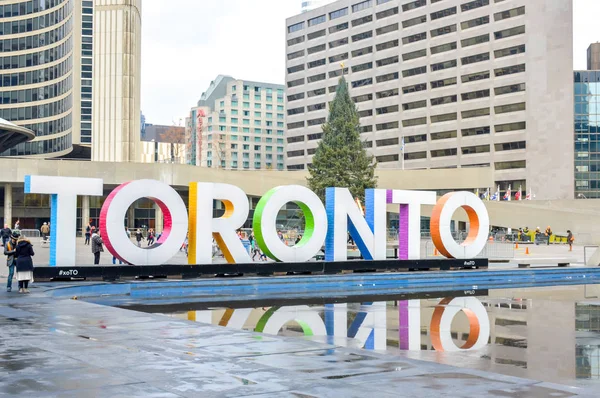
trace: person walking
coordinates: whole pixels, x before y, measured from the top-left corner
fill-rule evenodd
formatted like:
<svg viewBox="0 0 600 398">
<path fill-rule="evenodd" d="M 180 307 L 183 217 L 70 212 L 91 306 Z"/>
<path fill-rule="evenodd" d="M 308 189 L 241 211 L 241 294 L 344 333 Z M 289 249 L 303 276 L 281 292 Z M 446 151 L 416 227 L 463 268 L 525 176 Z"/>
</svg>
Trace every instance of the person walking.
<svg viewBox="0 0 600 398">
<path fill-rule="evenodd" d="M 148 247 L 154 244 L 155 238 L 155 234 L 153 229 L 149 229 L 148 232 L 147 240 L 148 244 Z"/>
<path fill-rule="evenodd" d="M 7 266 L 9 270 L 7 282 L 7 292 L 12 292 L 12 280 L 14 277 L 14 273 L 16 265 L 16 250 L 17 242 L 19 237 L 18 233 L 14 232 L 4 246 L 4 255 L 7 256 Z"/>
<path fill-rule="evenodd" d="M 135 234 L 135 236 L 137 243 L 138 247 L 141 247 L 141 242 L 143 238 L 143 236 L 141 230 L 138 228 Z"/>
<path fill-rule="evenodd" d="M 46 241 L 50 232 L 50 229 L 47 222 L 44 222 L 40 230 L 42 237 L 43 240 Z"/>
<path fill-rule="evenodd" d="M 302 240 L 302 236 L 303 235 L 299 234 L 296 239 L 295 241 L 295 245 L 296 245 Z"/>
<path fill-rule="evenodd" d="M 20 230 L 20 221 L 19 219 L 15 222 L 14 229 L 15 230 Z"/>
<path fill-rule="evenodd" d="M 92 232 L 92 227 L 90 223 L 89 222 L 85 229 L 85 245 L 89 245 Z"/>
<path fill-rule="evenodd" d="M 12 233 L 11 229 L 9 228 L 9 224 L 4 224 L 4 228 L 1 230 L 0 231 L 0 236 L 2 240 L 2 244 L 4 247 L 11 237 Z"/>
<path fill-rule="evenodd" d="M 91 250 L 94 255 L 94 265 L 98 265 L 100 261 L 100 254 L 104 251 L 103 248 L 103 242 L 101 237 L 99 231 L 94 231 L 94 232 L 91 238 Z"/>
<path fill-rule="evenodd" d="M 27 238 L 21 236 L 18 241 L 15 252 L 16 260 L 17 278 L 19 285 L 19 293 L 30 293 L 29 288 L 29 282 L 33 280 L 33 271 L 34 267 L 32 258 L 35 254 L 33 250 L 33 246 Z"/>
<path fill-rule="evenodd" d="M 572 251 L 572 246 L 575 239 L 571 231 L 569 230 L 567 230 L 567 242 L 569 246 L 569 251 Z"/>
<path fill-rule="evenodd" d="M 550 226 L 547 226 L 546 230 L 545 231 L 545 236 L 547 236 L 547 245 L 549 245 L 551 236 L 552 236 L 552 231 Z"/>
</svg>

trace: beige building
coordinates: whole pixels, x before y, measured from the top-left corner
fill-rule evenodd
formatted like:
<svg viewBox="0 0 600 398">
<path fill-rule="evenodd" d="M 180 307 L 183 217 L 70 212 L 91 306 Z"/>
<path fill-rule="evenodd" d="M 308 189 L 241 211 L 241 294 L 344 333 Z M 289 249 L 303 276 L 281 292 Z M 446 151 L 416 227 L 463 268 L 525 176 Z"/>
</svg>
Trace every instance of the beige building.
<svg viewBox="0 0 600 398">
<path fill-rule="evenodd" d="M 490 167 L 494 169 L 493 192 L 498 184 L 503 192 L 509 187 L 533 190 L 538 199 L 566 199 L 574 196 L 572 124 L 573 117 L 572 68 L 573 51 L 572 0 L 473 0 L 417 1 L 395 0 L 341 0 L 287 19 L 286 41 L 287 169 L 292 170 L 305 169 L 310 163 L 322 133 L 321 126 L 326 119 L 339 77 L 344 72 L 361 117 L 361 136 L 370 152 L 375 155 L 380 168 L 400 169 Z"/>
<path fill-rule="evenodd" d="M 186 120 L 186 132 L 188 163 L 206 167 L 226 169 L 272 169 L 283 170 L 284 166 L 285 140 L 285 113 L 284 86 L 266 83 L 239 80 L 232 77 L 219 75 L 210 85 L 195 107 L 191 109 L 190 115 Z"/>
<path fill-rule="evenodd" d="M 600 70 L 600 43 L 593 43 L 588 47 L 587 54 L 587 70 Z"/>
<path fill-rule="evenodd" d="M 165 163 L 186 164 L 185 127 L 147 124 L 142 131 L 141 142 L 141 163 Z"/>
</svg>

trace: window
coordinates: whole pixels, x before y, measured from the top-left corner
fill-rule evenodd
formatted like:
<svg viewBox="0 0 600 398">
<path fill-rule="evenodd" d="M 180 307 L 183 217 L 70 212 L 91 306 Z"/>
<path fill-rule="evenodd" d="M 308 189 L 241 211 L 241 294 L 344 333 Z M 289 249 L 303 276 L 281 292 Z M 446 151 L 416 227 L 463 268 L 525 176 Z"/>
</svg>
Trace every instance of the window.
<svg viewBox="0 0 600 398">
<path fill-rule="evenodd" d="M 365 78 L 367 79 L 363 79 L 355 81 L 352 82 L 352 88 L 362 87 L 364 86 L 371 85 L 373 81 L 373 79 L 371 78 Z"/>
<path fill-rule="evenodd" d="M 520 161 L 499 162 L 495 162 L 495 169 L 498 170 L 519 169 L 525 169 L 526 167 L 526 163 L 525 159 Z"/>
<path fill-rule="evenodd" d="M 423 142 L 427 141 L 427 135 L 425 134 L 417 134 L 419 135 L 414 135 L 405 137 L 405 141 L 409 143 Z"/>
<path fill-rule="evenodd" d="M 511 123 L 502 124 L 496 125 L 494 126 L 495 130 L 496 133 L 513 131 L 520 130 L 525 130 L 526 128 L 526 122 L 513 122 Z"/>
<path fill-rule="evenodd" d="M 351 23 L 353 27 L 359 26 L 373 21 L 373 17 L 372 15 L 368 15 L 354 20 Z"/>
<path fill-rule="evenodd" d="M 432 55 L 453 50 L 457 49 L 457 43 L 455 42 L 450 42 L 452 43 L 448 43 L 432 47 L 430 49 Z"/>
<path fill-rule="evenodd" d="M 386 81 L 395 80 L 399 78 L 399 73 L 397 72 L 392 72 L 394 73 L 390 73 L 378 76 L 376 78 L 377 83 L 386 82 Z"/>
<path fill-rule="evenodd" d="M 450 8 L 431 13 L 430 16 L 432 21 L 438 19 L 452 15 L 454 15 L 458 12 L 456 7 L 452 7 Z"/>
<path fill-rule="evenodd" d="M 368 47 L 366 47 L 361 49 L 352 51 L 352 57 L 356 57 L 368 54 L 373 52 L 372 46 Z"/>
<path fill-rule="evenodd" d="M 359 3 L 352 5 L 352 12 L 356 12 L 372 7 L 372 0 L 366 0 Z"/>
<path fill-rule="evenodd" d="M 323 125 L 326 121 L 326 119 L 324 118 L 318 118 L 316 119 L 308 120 L 307 123 L 308 126 L 321 125 Z"/>
<path fill-rule="evenodd" d="M 321 74 L 314 75 L 307 78 L 307 83 L 311 83 L 319 81 L 324 80 L 326 79 L 326 75 L 325 73 L 321 73 Z"/>
<path fill-rule="evenodd" d="M 452 148 L 450 149 L 445 149 L 435 150 L 431 151 L 431 157 L 434 158 L 440 157 L 455 156 L 457 155 L 457 150 L 456 148 Z"/>
<path fill-rule="evenodd" d="M 304 121 L 300 121 L 302 122 L 288 123 L 288 130 L 291 130 L 304 127 Z"/>
<path fill-rule="evenodd" d="M 395 105 L 391 106 L 384 107 L 378 108 L 376 108 L 376 114 L 378 115 L 392 113 L 398 112 L 399 108 L 398 105 Z"/>
<path fill-rule="evenodd" d="M 346 7 L 347 8 L 340 9 L 329 13 L 329 19 L 331 20 L 339 18 L 347 15 L 348 13 L 348 8 Z"/>
<path fill-rule="evenodd" d="M 402 38 L 402 40 L 403 44 L 407 44 L 419 41 L 424 40 L 427 38 L 427 33 L 425 32 L 421 32 L 423 33 L 420 33 L 412 35 Z"/>
<path fill-rule="evenodd" d="M 525 68 L 525 64 L 521 64 L 519 65 L 511 66 L 502 68 L 498 68 L 494 70 L 496 78 L 497 77 L 498 77 L 512 74 L 525 72 L 526 66 Z"/>
<path fill-rule="evenodd" d="M 396 88 L 392 89 L 386 90 L 379 92 L 376 93 L 376 97 L 377 99 L 386 98 L 399 95 L 399 90 Z"/>
<path fill-rule="evenodd" d="M 325 109 L 326 108 L 326 104 L 324 103 L 318 103 L 320 104 L 315 104 L 307 106 L 307 112 L 308 112 Z"/>
<path fill-rule="evenodd" d="M 461 60 L 462 65 L 466 65 L 485 61 L 490 59 L 490 54 L 486 52 L 487 53 L 482 53 L 466 57 L 463 57 Z"/>
<path fill-rule="evenodd" d="M 425 117 L 419 117 L 421 118 L 416 118 L 404 120 L 402 122 L 403 127 L 410 127 L 419 125 L 423 125 L 427 123 L 427 118 Z"/>
<path fill-rule="evenodd" d="M 474 136 L 479 135 L 483 135 L 490 134 L 490 127 L 488 126 L 482 126 L 484 127 L 479 127 L 466 129 L 462 129 L 461 132 L 462 137 Z"/>
<path fill-rule="evenodd" d="M 304 22 L 301 22 L 290 26 L 288 26 L 288 33 L 291 33 L 304 29 Z"/>
<path fill-rule="evenodd" d="M 297 150 L 295 151 L 288 151 L 287 154 L 288 157 L 293 157 L 304 156 L 304 150 Z"/>
<path fill-rule="evenodd" d="M 437 140 L 455 138 L 457 137 L 457 133 L 456 129 L 451 131 L 447 131 L 434 133 L 431 133 L 431 140 Z"/>
<path fill-rule="evenodd" d="M 322 51 L 323 51 L 326 49 L 326 45 L 325 44 L 321 44 L 307 49 L 307 52 L 309 55 L 315 53 Z"/>
<path fill-rule="evenodd" d="M 404 78 L 405 77 L 413 76 L 426 73 L 426 66 L 422 66 L 423 67 L 411 68 L 413 69 L 404 70 L 402 73 Z"/>
<path fill-rule="evenodd" d="M 404 159 L 407 160 L 411 160 L 426 159 L 427 157 L 427 152 L 425 151 L 421 151 L 419 152 L 405 153 L 404 155 Z"/>
<path fill-rule="evenodd" d="M 464 12 L 479 8 L 485 6 L 489 5 L 489 0 L 476 0 L 461 5 L 461 11 Z"/>
<path fill-rule="evenodd" d="M 461 94 L 462 101 L 466 101 L 474 99 L 489 97 L 490 96 L 490 92 L 489 88 L 484 90 L 480 90 Z"/>
<path fill-rule="evenodd" d="M 387 155 L 377 156 L 376 159 L 378 163 L 383 163 L 387 162 L 398 161 L 399 157 L 399 155 L 397 154 L 389 154 L 391 155 Z"/>
<path fill-rule="evenodd" d="M 525 91 L 526 87 L 524 82 L 519 84 L 515 84 L 506 86 L 498 87 L 494 89 L 495 93 L 495 95 L 501 95 Z"/>
<path fill-rule="evenodd" d="M 481 80 L 487 79 L 491 76 L 489 71 L 484 71 L 482 72 L 478 72 L 461 76 L 461 79 L 462 83 L 466 83 Z"/>
<path fill-rule="evenodd" d="M 421 101 L 417 101 L 403 104 L 402 105 L 403 110 L 410 110 L 415 109 L 422 108 L 427 106 L 427 101 L 425 100 L 419 100 Z"/>
<path fill-rule="evenodd" d="M 322 15 L 308 20 L 308 25 L 309 27 L 313 26 L 326 22 L 326 16 L 324 15 Z"/>
<path fill-rule="evenodd" d="M 446 69 L 452 68 L 457 66 L 457 61 L 455 60 L 450 60 L 448 61 L 441 62 L 439 63 L 431 64 L 431 70 L 432 72 Z"/>
<path fill-rule="evenodd" d="M 499 58 L 514 55 L 520 54 L 525 52 L 525 45 L 523 44 L 524 45 L 520 45 L 502 49 L 494 51 L 495 58 Z"/>
<path fill-rule="evenodd" d="M 487 145 L 480 145 L 476 146 L 462 147 L 461 150 L 463 155 L 475 154 L 482 153 L 489 153 L 490 151 L 490 146 L 489 144 Z"/>
<path fill-rule="evenodd" d="M 305 41 L 305 36 L 300 36 L 295 38 L 287 40 L 288 46 L 292 46 L 293 45 L 298 44 Z"/>
<path fill-rule="evenodd" d="M 376 140 L 376 143 L 377 147 L 388 146 L 394 145 L 398 145 L 399 143 L 399 139 L 397 138 L 387 138 L 389 139 Z"/>
<path fill-rule="evenodd" d="M 506 151 L 522 149 L 526 149 L 526 142 L 524 141 L 518 141 L 520 142 L 499 143 L 498 143 L 494 145 L 495 149 L 495 151 Z"/>
<path fill-rule="evenodd" d="M 373 36 L 373 32 L 371 31 L 368 31 L 358 34 L 352 36 L 352 42 L 355 42 L 370 38 Z"/>
<path fill-rule="evenodd" d="M 448 78 L 431 82 L 430 84 L 432 89 L 444 87 L 453 85 L 457 84 L 457 80 L 456 77 L 451 77 L 453 78 Z"/>
<path fill-rule="evenodd" d="M 526 110 L 526 105 L 524 102 L 522 103 L 509 104 L 505 105 L 495 106 L 495 113 L 498 114 L 522 111 Z"/>
<path fill-rule="evenodd" d="M 358 72 L 366 70 L 371 69 L 373 65 L 372 62 L 367 62 L 369 63 L 366 63 L 358 65 L 352 67 L 352 72 Z"/>
<path fill-rule="evenodd" d="M 427 20 L 426 14 L 418 17 L 403 21 L 402 24 L 403 28 L 407 28 L 413 26 L 423 23 L 425 23 Z"/>
<path fill-rule="evenodd" d="M 376 61 L 376 65 L 379 67 L 388 65 L 400 62 L 398 56 L 394 56 L 392 57 L 391 57 L 383 59 Z"/>
<path fill-rule="evenodd" d="M 446 96 L 434 98 L 433 97 L 430 101 L 431 105 L 434 106 L 440 105 L 453 103 L 457 102 L 457 95 L 448 95 L 450 96 Z"/>
<path fill-rule="evenodd" d="M 326 30 L 322 29 L 324 30 L 321 30 L 307 34 L 307 36 L 308 40 L 312 40 L 326 35 Z"/>
<path fill-rule="evenodd" d="M 376 16 L 377 19 L 381 19 L 395 15 L 399 13 L 399 11 L 398 7 L 394 7 L 387 10 L 383 11 L 377 13 Z"/>
<path fill-rule="evenodd" d="M 446 113 L 448 114 L 433 115 L 430 117 L 431 121 L 431 123 L 436 123 L 448 121 L 457 120 L 457 114 L 455 113 Z"/>
<path fill-rule="evenodd" d="M 333 48 L 338 47 L 343 45 L 348 44 L 348 37 L 344 38 L 330 42 L 329 43 L 329 48 Z"/>
<path fill-rule="evenodd" d="M 318 60 L 312 61 L 307 64 L 308 68 L 309 69 L 325 65 L 326 63 L 326 59 L 322 59 Z"/>
<path fill-rule="evenodd" d="M 516 8 L 505 11 L 495 13 L 494 16 L 494 21 L 498 21 L 506 19 L 511 18 L 525 14 L 525 8 L 526 7 L 523 6 Z"/>
<path fill-rule="evenodd" d="M 395 122 L 391 122 L 379 124 L 376 125 L 376 130 L 379 131 L 393 129 L 395 129 L 399 127 L 399 125 L 398 121 L 393 121 Z"/>
<path fill-rule="evenodd" d="M 346 23 L 339 24 L 331 27 L 329 27 L 329 32 L 330 34 L 345 30 L 349 28 L 348 22 L 344 22 Z"/>
<path fill-rule="evenodd" d="M 435 37 L 440 36 L 447 34 L 452 33 L 457 31 L 457 26 L 458 25 L 455 24 L 451 25 L 436 29 L 430 31 L 431 37 Z"/>
<path fill-rule="evenodd" d="M 407 94 L 421 91 L 425 91 L 427 89 L 427 85 L 424 83 L 421 83 L 413 85 L 402 87 L 403 94 Z"/>
<path fill-rule="evenodd" d="M 461 22 L 461 29 L 464 30 L 490 23 L 489 22 L 489 16 L 484 16 L 482 17 L 477 18 L 467 21 Z"/>
<path fill-rule="evenodd" d="M 494 33 L 495 39 L 498 40 L 505 38 L 506 38 L 525 33 L 525 27 L 523 24 L 522 26 L 516 27 L 511 28 L 500 31 Z"/>
<path fill-rule="evenodd" d="M 470 46 L 484 43 L 489 42 L 490 38 L 489 34 L 483 34 L 485 35 L 476 36 L 474 37 L 461 40 L 461 44 L 462 48 Z"/>
<path fill-rule="evenodd" d="M 348 59 L 348 53 L 346 52 L 347 53 L 343 53 L 333 56 L 329 57 L 329 63 L 335 63 Z"/>
<path fill-rule="evenodd" d="M 325 93 L 325 88 L 319 88 L 321 89 L 312 90 L 307 92 L 307 94 L 309 98 L 312 97 L 322 95 L 326 94 Z"/>
<path fill-rule="evenodd" d="M 376 34 L 378 35 L 382 35 L 390 32 L 397 31 L 399 28 L 399 24 L 397 23 L 383 27 L 379 28 L 376 29 Z"/>
<path fill-rule="evenodd" d="M 287 85 L 288 88 L 297 87 L 295 86 L 303 85 L 305 82 L 304 78 L 300 78 L 302 79 L 299 79 L 291 81 L 288 82 Z M 246 104 L 248 103 L 244 103 L 244 105 Z M 244 107 L 246 107 L 245 105 Z"/>
<path fill-rule="evenodd" d="M 392 0 L 377 0 L 376 4 L 379 5 L 386 3 Z"/>
<path fill-rule="evenodd" d="M 296 66 L 288 68 L 287 67 L 288 74 L 290 74 L 298 72 L 304 70 L 304 64 L 301 64 Z"/>
<path fill-rule="evenodd" d="M 488 108 L 479 108 L 481 109 L 476 109 L 472 110 L 464 111 L 463 110 L 461 114 L 463 119 L 478 117 L 490 115 L 490 109 Z"/>
<path fill-rule="evenodd" d="M 408 11 L 421 7 L 425 6 L 427 3 L 427 1 L 425 0 L 417 0 L 406 4 L 401 5 L 404 12 Z"/>
<path fill-rule="evenodd" d="M 299 108 L 288 109 L 287 113 L 289 114 L 287 115 L 292 115 L 304 113 L 304 107 L 297 107 Z"/>
<path fill-rule="evenodd" d="M 363 110 L 358 112 L 358 114 L 360 118 L 372 116 L 373 114 L 373 110 L 371 109 L 366 109 L 368 110 Z"/>
<path fill-rule="evenodd" d="M 427 53 L 426 49 L 422 49 L 422 50 L 413 51 L 413 52 L 406 53 L 402 55 L 403 61 L 406 61 L 419 58 L 424 57 L 428 54 Z"/>
<path fill-rule="evenodd" d="M 296 136 L 294 137 L 289 137 L 287 138 L 287 142 L 290 143 L 304 142 L 304 136 Z"/>
<path fill-rule="evenodd" d="M 395 40 L 390 41 L 383 43 L 377 44 L 376 48 L 378 52 L 379 51 L 380 51 L 391 48 L 396 47 L 399 45 L 399 41 L 397 39 Z"/>
</svg>

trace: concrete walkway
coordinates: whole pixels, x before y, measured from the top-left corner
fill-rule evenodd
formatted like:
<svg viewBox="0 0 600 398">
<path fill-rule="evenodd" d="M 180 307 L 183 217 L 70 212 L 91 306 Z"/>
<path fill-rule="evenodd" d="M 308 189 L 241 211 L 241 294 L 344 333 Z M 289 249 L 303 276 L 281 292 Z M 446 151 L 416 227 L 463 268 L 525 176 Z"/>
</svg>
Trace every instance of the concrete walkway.
<svg viewBox="0 0 600 398">
<path fill-rule="evenodd" d="M 408 358 L 340 347 L 333 341 L 323 344 L 296 338 L 286 338 L 223 328 L 67 299 L 51 299 L 43 293 L 44 286 L 38 284 L 30 295 L 0 292 L 0 396 L 47 397 L 276 397 L 439 397 L 551 397 L 597 396 L 597 391 L 551 384 L 415 360 Z"/>
</svg>

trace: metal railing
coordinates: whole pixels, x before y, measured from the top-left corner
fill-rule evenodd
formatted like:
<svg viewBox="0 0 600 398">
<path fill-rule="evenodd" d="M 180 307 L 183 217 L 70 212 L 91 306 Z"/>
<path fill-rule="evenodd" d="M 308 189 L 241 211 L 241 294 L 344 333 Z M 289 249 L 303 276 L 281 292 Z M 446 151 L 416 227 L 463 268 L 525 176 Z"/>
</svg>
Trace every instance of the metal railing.
<svg viewBox="0 0 600 398">
<path fill-rule="evenodd" d="M 514 244 L 506 242 L 492 242 L 488 241 L 484 248 L 475 258 L 502 259 L 512 259 L 515 255 L 515 251 Z M 433 258 L 441 256 L 437 251 L 432 241 L 428 240 L 425 244 L 425 258 Z"/>
<path fill-rule="evenodd" d="M 22 236 L 28 238 L 39 238 L 41 235 L 39 230 L 35 229 L 23 229 L 19 231 L 21 235 Z"/>
</svg>

